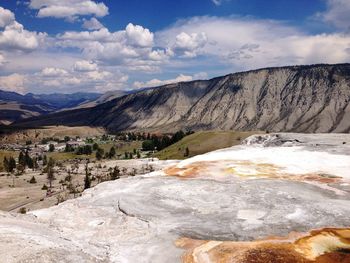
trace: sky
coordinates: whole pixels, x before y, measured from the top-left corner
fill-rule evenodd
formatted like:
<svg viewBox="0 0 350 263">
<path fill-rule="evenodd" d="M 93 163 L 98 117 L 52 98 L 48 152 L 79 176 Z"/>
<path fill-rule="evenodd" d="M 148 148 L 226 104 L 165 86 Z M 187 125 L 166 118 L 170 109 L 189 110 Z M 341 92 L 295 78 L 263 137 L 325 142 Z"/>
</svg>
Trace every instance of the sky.
<svg viewBox="0 0 350 263">
<path fill-rule="evenodd" d="M 350 0 L 160 0 L 26 0 L 22 1 L 10 0 L 0 0 L 0 89 L 22 93 L 50 93 L 97 92 L 101 93 L 113 90 L 130 90 L 156 86 L 176 82 L 210 78 L 236 72 L 266 67 L 323 63 L 350 63 Z"/>
</svg>

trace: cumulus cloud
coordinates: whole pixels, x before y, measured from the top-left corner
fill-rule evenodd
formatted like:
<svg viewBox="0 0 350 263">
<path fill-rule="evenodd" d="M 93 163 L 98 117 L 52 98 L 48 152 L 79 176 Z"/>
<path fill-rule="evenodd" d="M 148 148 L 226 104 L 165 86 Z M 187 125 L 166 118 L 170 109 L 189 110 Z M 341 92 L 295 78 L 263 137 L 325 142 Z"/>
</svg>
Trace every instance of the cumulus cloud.
<svg viewBox="0 0 350 263">
<path fill-rule="evenodd" d="M 25 51 L 31 51 L 37 49 L 44 40 L 47 34 L 28 31 L 24 29 L 23 25 L 22 25 L 15 21 L 5 27 L 3 31 L 0 31 L 0 49 L 5 50 L 9 49 Z"/>
<path fill-rule="evenodd" d="M 97 64 L 91 61 L 83 60 L 81 61 L 77 61 L 74 66 L 74 70 L 76 71 L 87 72 L 92 71 L 96 71 L 98 68 Z"/>
<path fill-rule="evenodd" d="M 82 26 L 83 26 L 83 28 L 90 30 L 98 30 L 104 27 L 95 17 L 90 18 L 92 19 L 87 20 L 85 19 Z"/>
<path fill-rule="evenodd" d="M 157 61 L 164 61 L 175 55 L 174 54 L 173 51 L 169 48 L 165 49 L 157 49 L 153 50 L 148 53 L 148 57 L 150 60 Z"/>
<path fill-rule="evenodd" d="M 146 82 L 141 82 L 137 81 L 133 83 L 134 87 L 138 88 L 153 87 L 169 84 L 173 83 L 190 81 L 193 80 L 193 77 L 189 75 L 180 74 L 180 75 L 173 79 L 164 80 L 154 79 L 150 80 Z"/>
<path fill-rule="evenodd" d="M 59 77 L 67 75 L 69 73 L 66 70 L 58 68 L 48 67 L 49 68 L 44 68 L 41 72 L 40 74 L 45 77 Z"/>
<path fill-rule="evenodd" d="M 182 52 L 183 56 L 186 57 L 193 57 L 197 56 L 198 51 L 206 45 L 208 40 L 206 34 L 204 33 L 205 32 L 188 34 L 184 32 L 182 32 L 176 36 L 175 45 L 174 44 L 174 49 L 179 51 Z"/>
<path fill-rule="evenodd" d="M 1 7 L 0 8 L 0 28 L 3 28 L 2 30 L 0 29 L 0 50 L 7 51 L 7 50 L 26 51 L 32 51 L 38 48 L 41 43 L 43 43 L 47 35 L 43 33 L 32 32 L 24 29 L 23 25 L 15 21 L 15 15 L 10 11 Z"/>
<path fill-rule="evenodd" d="M 10 10 L 4 9 L 4 8 L 0 6 L 0 28 L 4 27 L 10 24 L 11 23 L 15 20 L 15 16 L 14 15 Z"/>
<path fill-rule="evenodd" d="M 26 91 L 25 84 L 26 77 L 25 76 L 20 74 L 15 73 L 7 76 L 0 76 L 0 89 L 4 90 L 11 91 L 23 94 L 25 94 Z"/>
<path fill-rule="evenodd" d="M 41 18 L 45 17 L 49 17 L 70 19 L 74 19 L 80 16 L 92 15 L 98 17 L 102 17 L 108 15 L 108 7 L 103 3 L 98 3 L 94 1 L 88 0 L 58 0 L 60 1 L 54 0 L 31 0 L 29 6 L 32 10 L 33 9 L 39 10 L 37 16 Z"/>
<path fill-rule="evenodd" d="M 337 27 L 338 28 L 347 30 L 350 29 L 350 1 L 346 0 L 327 0 L 327 9 L 325 12 L 317 14 L 319 18 L 320 16 L 324 21 L 333 25 Z"/>
<path fill-rule="evenodd" d="M 66 32 L 57 36 L 56 41 L 57 45 L 64 48 L 67 47 L 73 47 L 81 49 L 83 56 L 90 60 L 96 60 L 103 61 L 106 63 L 116 65 L 122 65 L 127 68 L 133 67 L 137 64 L 138 70 L 142 71 L 152 69 L 153 72 L 162 63 L 168 60 L 174 53 L 168 48 L 155 48 L 154 39 L 154 35 L 150 30 L 139 25 L 134 25 L 130 23 L 126 26 L 125 30 L 123 30 L 112 32 L 105 28 L 93 31 L 84 31 L 80 32 L 74 31 Z M 130 69 L 135 71 L 135 68 Z"/>
<path fill-rule="evenodd" d="M 130 44 L 131 44 L 142 47 L 148 47 L 153 45 L 153 41 L 154 35 L 146 28 L 141 27 L 143 26 L 138 25 L 134 25 L 131 23 L 129 23 L 126 28 L 125 32 L 128 40 Z"/>
</svg>

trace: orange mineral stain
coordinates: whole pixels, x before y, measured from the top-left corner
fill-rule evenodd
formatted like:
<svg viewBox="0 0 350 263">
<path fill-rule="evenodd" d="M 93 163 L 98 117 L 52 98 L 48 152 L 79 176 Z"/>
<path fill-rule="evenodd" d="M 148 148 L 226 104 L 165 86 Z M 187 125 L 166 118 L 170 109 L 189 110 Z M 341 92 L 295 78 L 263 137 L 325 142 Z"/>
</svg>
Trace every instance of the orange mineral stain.
<svg viewBox="0 0 350 263">
<path fill-rule="evenodd" d="M 350 228 L 324 228 L 326 229 L 313 230 L 309 233 L 305 234 L 301 233 L 292 233 L 286 237 L 271 237 L 267 239 L 247 242 L 196 240 L 186 238 L 182 238 L 176 241 L 176 245 L 186 250 L 182 258 L 182 263 L 209 263 L 213 262 L 224 263 L 350 263 Z"/>
</svg>

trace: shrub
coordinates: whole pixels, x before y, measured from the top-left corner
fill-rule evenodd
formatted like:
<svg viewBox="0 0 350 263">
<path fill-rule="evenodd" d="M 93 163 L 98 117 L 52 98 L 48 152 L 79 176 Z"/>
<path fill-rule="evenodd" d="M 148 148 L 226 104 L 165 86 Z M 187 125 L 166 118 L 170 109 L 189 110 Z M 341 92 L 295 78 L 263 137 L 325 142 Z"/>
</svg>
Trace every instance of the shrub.
<svg viewBox="0 0 350 263">
<path fill-rule="evenodd" d="M 30 184 L 34 184 L 37 183 L 36 179 L 33 175 L 29 182 Z"/>
<path fill-rule="evenodd" d="M 53 152 L 55 150 L 55 146 L 52 144 L 50 144 L 49 147 L 49 152 Z"/>
<path fill-rule="evenodd" d="M 25 207 L 21 207 L 19 210 L 19 213 L 24 214 L 26 214 L 27 211 Z"/>
<path fill-rule="evenodd" d="M 47 188 L 46 184 L 44 184 L 41 189 L 42 190 L 48 190 L 48 186 Z"/>
</svg>

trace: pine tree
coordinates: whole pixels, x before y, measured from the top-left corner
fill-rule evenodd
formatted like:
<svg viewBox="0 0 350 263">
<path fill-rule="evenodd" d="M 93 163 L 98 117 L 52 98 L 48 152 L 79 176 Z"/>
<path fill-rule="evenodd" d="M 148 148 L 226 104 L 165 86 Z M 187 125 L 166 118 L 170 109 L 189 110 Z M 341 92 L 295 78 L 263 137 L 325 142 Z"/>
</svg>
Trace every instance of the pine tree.
<svg viewBox="0 0 350 263">
<path fill-rule="evenodd" d="M 9 173 L 10 171 L 10 165 L 9 161 L 6 156 L 5 156 L 3 160 L 3 165 L 6 172 Z"/>
<path fill-rule="evenodd" d="M 27 150 L 25 153 L 25 163 L 28 168 L 33 169 L 34 164 L 33 161 L 33 160 L 29 155 L 28 151 Z"/>
<path fill-rule="evenodd" d="M 111 180 L 115 180 L 120 178 L 120 171 L 118 166 L 115 166 L 113 170 L 110 174 Z"/>
<path fill-rule="evenodd" d="M 43 157 L 43 164 L 44 166 L 47 165 L 47 157 L 45 154 Z"/>
<path fill-rule="evenodd" d="M 97 143 L 94 143 L 92 147 L 94 151 L 98 150 L 99 147 Z"/>
<path fill-rule="evenodd" d="M 9 171 L 11 174 L 16 167 L 16 162 L 14 158 L 12 157 L 10 157 L 8 163 L 9 161 Z"/>
<path fill-rule="evenodd" d="M 98 148 L 96 152 L 96 158 L 97 160 L 101 160 L 103 158 L 104 150 L 100 148 Z"/>
<path fill-rule="evenodd" d="M 51 190 L 52 187 L 52 181 L 55 180 L 54 171 L 54 167 L 55 163 L 54 159 L 50 157 L 48 162 L 47 165 L 46 170 L 47 174 L 47 178 L 49 182 L 49 186 Z"/>
<path fill-rule="evenodd" d="M 189 155 L 189 149 L 190 148 L 186 147 L 184 155 L 184 157 L 188 157 Z"/>
<path fill-rule="evenodd" d="M 112 146 L 109 152 L 109 158 L 113 158 L 115 156 L 116 152 L 114 147 Z"/>
<path fill-rule="evenodd" d="M 18 158 L 18 163 L 23 167 L 24 167 L 25 170 L 26 162 L 25 156 L 22 151 L 21 151 Z"/>
<path fill-rule="evenodd" d="M 33 160 L 33 170 L 37 170 L 39 168 L 38 161 L 36 160 L 39 160 L 35 157 L 31 160 Z"/>
<path fill-rule="evenodd" d="M 84 190 L 89 188 L 91 187 L 91 183 L 90 174 L 88 168 L 88 162 L 85 167 L 85 171 L 84 186 Z"/>
<path fill-rule="evenodd" d="M 50 144 L 49 147 L 49 152 L 53 152 L 55 150 L 55 146 L 52 144 Z"/>
<path fill-rule="evenodd" d="M 49 182 L 49 188 L 52 189 L 52 182 L 55 178 L 54 176 L 54 172 L 53 168 L 49 166 L 47 170 L 47 178 Z"/>
</svg>

